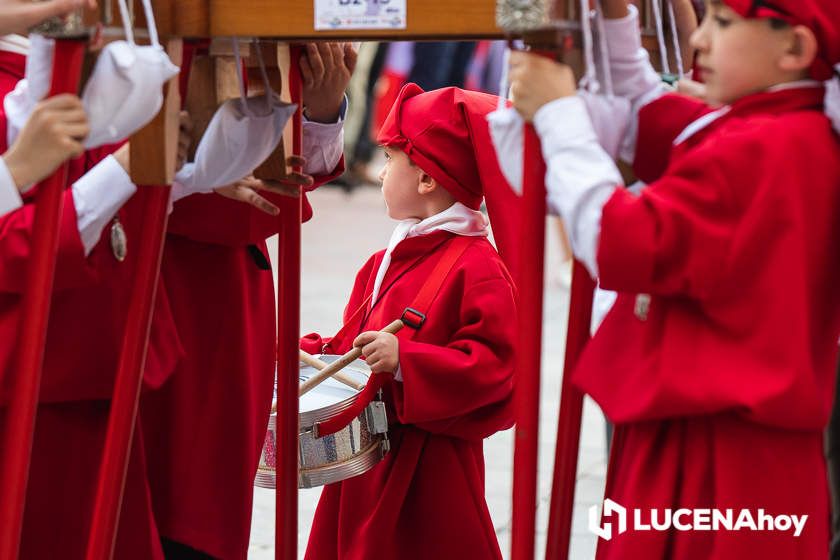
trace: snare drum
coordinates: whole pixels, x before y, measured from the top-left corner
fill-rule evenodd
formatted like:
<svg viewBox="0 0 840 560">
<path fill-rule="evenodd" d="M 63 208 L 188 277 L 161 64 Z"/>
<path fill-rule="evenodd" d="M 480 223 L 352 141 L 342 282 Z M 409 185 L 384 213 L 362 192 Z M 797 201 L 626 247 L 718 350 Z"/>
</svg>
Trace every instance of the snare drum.
<svg viewBox="0 0 840 560">
<path fill-rule="evenodd" d="M 337 482 L 366 472 L 378 463 L 388 451 L 387 420 L 384 403 L 375 400 L 345 427 L 334 434 L 318 438 L 313 433 L 314 425 L 335 416 L 349 407 L 354 401 L 359 392 L 331 377 L 300 398 L 299 411 L 298 488 L 309 488 Z M 268 429 L 254 485 L 265 488 L 275 488 L 276 454 L 276 413 L 272 413 L 269 419 Z M 365 383 L 370 375 L 370 371 L 365 361 L 357 360 L 341 370 L 361 383 Z M 300 375 L 301 383 L 317 372 L 315 368 L 301 364 Z M 329 364 L 340 357 L 336 355 L 320 355 L 321 360 Z"/>
</svg>

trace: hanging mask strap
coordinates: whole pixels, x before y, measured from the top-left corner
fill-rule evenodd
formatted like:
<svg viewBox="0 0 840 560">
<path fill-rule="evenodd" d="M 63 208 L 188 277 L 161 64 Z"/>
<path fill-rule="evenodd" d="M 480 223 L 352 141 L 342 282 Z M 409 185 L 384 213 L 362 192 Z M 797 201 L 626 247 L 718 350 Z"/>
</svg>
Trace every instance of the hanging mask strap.
<svg viewBox="0 0 840 560">
<path fill-rule="evenodd" d="M 154 12 L 152 7 L 151 0 L 142 0 L 144 11 L 146 17 L 148 30 L 152 46 L 159 48 L 162 48 L 159 39 Z"/>
<path fill-rule="evenodd" d="M 237 37 L 232 37 L 232 45 L 235 61 L 236 71 L 241 101 L 242 109 L 245 115 L 253 118 L 254 115 L 248 104 L 248 98 L 243 75 L 242 62 L 238 39 Z"/>
<path fill-rule="evenodd" d="M 669 19 L 673 45 L 677 70 L 677 78 L 680 79 L 684 77 L 684 68 L 682 56 L 682 50 L 680 44 L 673 0 L 665 0 L 667 5 Z"/>
<path fill-rule="evenodd" d="M 127 0 L 118 0 L 118 6 L 124 29 L 125 36 L 127 41 L 132 44 L 136 44 L 133 29 L 133 25 L 127 4 Z"/>
<path fill-rule="evenodd" d="M 155 48 L 162 48 L 160 42 L 151 0 L 142 0 L 143 7 L 151 43 Z M 126 40 L 130 43 L 136 45 L 135 37 L 133 29 L 133 24 L 127 2 L 127 0 L 117 0 L 118 6 L 123 24 Z"/>
<path fill-rule="evenodd" d="M 651 3 L 654 16 L 658 44 L 662 66 L 662 71 L 666 74 L 671 74 L 670 63 L 668 57 L 668 52 L 665 41 L 663 19 L 661 0 L 651 0 Z"/>
<path fill-rule="evenodd" d="M 597 93 L 600 88 L 597 76 L 597 70 L 595 65 L 594 48 L 592 28 L 592 19 L 590 15 L 589 0 L 580 0 L 580 10 L 581 26 L 583 38 L 583 47 L 585 68 L 585 72 L 581 82 L 581 87 L 592 93 Z"/>
<path fill-rule="evenodd" d="M 259 40 L 255 38 L 253 41 L 253 47 L 256 51 L 256 54 L 263 82 L 264 88 L 267 111 L 270 113 L 273 109 L 273 100 L 275 93 L 270 83 L 261 49 Z"/>
<path fill-rule="evenodd" d="M 614 97 L 614 90 L 611 72 L 611 67 L 606 36 L 602 4 L 602 0 L 596 0 L 596 10 L 594 20 L 598 36 L 600 55 L 603 73 L 605 94 L 610 97 Z"/>
</svg>

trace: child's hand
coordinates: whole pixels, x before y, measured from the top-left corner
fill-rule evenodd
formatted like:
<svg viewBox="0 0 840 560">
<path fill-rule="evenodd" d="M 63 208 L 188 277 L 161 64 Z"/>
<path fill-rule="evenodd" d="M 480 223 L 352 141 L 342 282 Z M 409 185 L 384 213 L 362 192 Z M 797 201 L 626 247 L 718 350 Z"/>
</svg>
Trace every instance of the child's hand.
<svg viewBox="0 0 840 560">
<path fill-rule="evenodd" d="M 85 151 L 82 142 L 89 132 L 89 124 L 80 99 L 76 95 L 62 94 L 44 100 L 37 104 L 15 142 L 3 156 L 5 162 L 17 186 L 21 191 L 47 177 L 67 159 L 81 155 Z"/>
<path fill-rule="evenodd" d="M 373 373 L 392 373 L 397 369 L 399 362 L 399 345 L 397 337 L 393 334 L 377 331 L 368 331 L 359 335 L 353 342 L 353 347 L 361 347 L 363 356 L 364 356 Z"/>
<path fill-rule="evenodd" d="M 511 94 L 513 105 L 526 121 L 531 122 L 536 112 L 544 105 L 556 99 L 575 95 L 577 91 L 576 81 L 573 72 L 569 66 L 557 63 L 545 57 L 531 53 L 523 52 L 512 52 L 510 56 L 510 72 Z"/>
<path fill-rule="evenodd" d="M 308 43 L 305 54 L 301 59 L 301 72 L 303 80 L 303 100 L 307 118 L 315 122 L 332 123 L 337 121 L 346 89 L 356 65 L 357 54 L 351 43 Z"/>
<path fill-rule="evenodd" d="M 251 175 L 233 184 L 213 189 L 217 194 L 235 200 L 246 203 L 267 214 L 277 216 L 280 211 L 277 206 L 260 195 L 259 191 L 267 191 L 294 198 L 299 197 L 302 188 L 311 186 L 315 180 L 308 174 L 292 171 L 281 181 L 260 180 Z M 289 156 L 286 163 L 288 167 L 304 167 L 306 159 L 300 156 Z"/>
</svg>

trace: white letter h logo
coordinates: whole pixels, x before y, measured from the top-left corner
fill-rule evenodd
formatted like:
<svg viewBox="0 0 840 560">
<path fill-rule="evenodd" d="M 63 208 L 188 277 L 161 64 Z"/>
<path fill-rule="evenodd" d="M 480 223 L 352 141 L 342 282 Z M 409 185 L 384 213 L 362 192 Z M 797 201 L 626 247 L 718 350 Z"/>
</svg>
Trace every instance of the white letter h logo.
<svg viewBox="0 0 840 560">
<path fill-rule="evenodd" d="M 597 536 L 605 540 L 610 540 L 613 536 L 612 528 L 613 524 L 605 521 L 602 526 L 600 522 L 599 508 L 593 505 L 589 510 L 589 529 Z M 605 519 L 615 514 L 617 515 L 617 530 L 616 535 L 621 534 L 627 531 L 627 511 L 624 507 L 609 499 L 605 499 L 603 509 L 603 516 Z"/>
</svg>

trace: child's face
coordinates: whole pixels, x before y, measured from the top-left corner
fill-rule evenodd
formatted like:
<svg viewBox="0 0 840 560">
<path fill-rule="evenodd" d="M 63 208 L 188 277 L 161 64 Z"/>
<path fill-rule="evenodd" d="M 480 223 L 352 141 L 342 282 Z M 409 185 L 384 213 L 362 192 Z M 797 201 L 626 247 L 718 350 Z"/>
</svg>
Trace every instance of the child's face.
<svg viewBox="0 0 840 560">
<path fill-rule="evenodd" d="M 403 151 L 384 146 L 386 161 L 379 175 L 379 179 L 382 183 L 382 190 L 389 216 L 393 219 L 400 220 L 420 217 L 424 203 L 419 191 L 423 171 L 411 162 L 407 155 Z"/>
<path fill-rule="evenodd" d="M 744 18 L 720 1 L 707 1 L 707 14 L 701 25 L 693 34 L 691 40 L 692 45 L 697 51 L 697 65 L 706 84 L 708 101 L 713 105 L 729 104 L 747 95 L 763 91 L 774 85 L 790 81 L 790 75 L 779 65 L 782 58 L 791 50 L 792 36 L 788 29 L 773 29 L 769 20 Z"/>
</svg>

